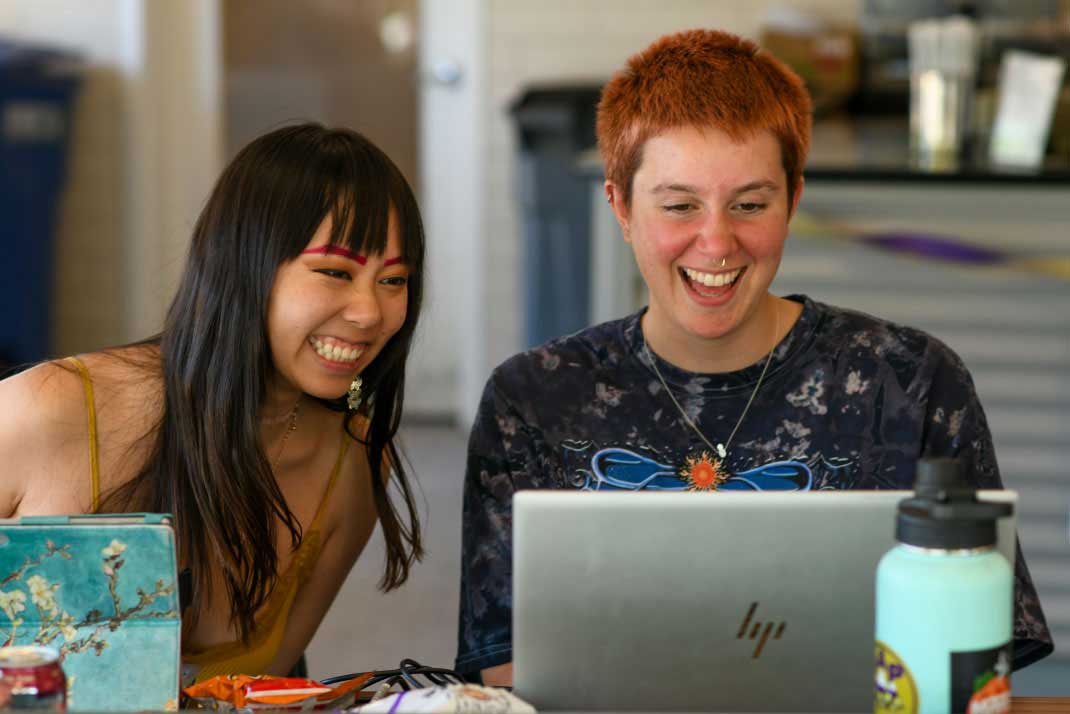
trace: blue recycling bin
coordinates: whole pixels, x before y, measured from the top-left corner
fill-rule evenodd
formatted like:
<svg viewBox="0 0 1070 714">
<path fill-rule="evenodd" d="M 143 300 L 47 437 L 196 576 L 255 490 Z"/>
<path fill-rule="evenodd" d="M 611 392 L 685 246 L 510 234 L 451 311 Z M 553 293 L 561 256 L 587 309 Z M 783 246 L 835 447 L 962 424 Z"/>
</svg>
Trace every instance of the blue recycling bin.
<svg viewBox="0 0 1070 714">
<path fill-rule="evenodd" d="M 81 80 L 75 54 L 0 39 L 0 375 L 15 367 L 51 357 L 51 342 L 54 244 L 59 198 L 65 181 L 73 102 Z"/>
<path fill-rule="evenodd" d="M 510 108 L 518 136 L 518 196 L 523 227 L 523 302 L 525 347 L 533 347 L 554 338 L 580 330 L 590 324 L 590 262 L 591 248 L 589 179 L 576 167 L 579 153 L 595 145 L 595 115 L 601 89 L 597 86 L 554 86 L 529 88 L 520 95 Z"/>
</svg>

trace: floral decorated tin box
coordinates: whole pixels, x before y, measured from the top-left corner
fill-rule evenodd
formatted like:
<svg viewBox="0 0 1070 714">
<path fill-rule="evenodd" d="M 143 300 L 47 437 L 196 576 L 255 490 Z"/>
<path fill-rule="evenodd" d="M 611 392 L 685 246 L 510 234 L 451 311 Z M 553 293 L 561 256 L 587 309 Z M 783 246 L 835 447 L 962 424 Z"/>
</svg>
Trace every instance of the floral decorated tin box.
<svg viewBox="0 0 1070 714">
<path fill-rule="evenodd" d="M 176 709 L 178 697 L 181 631 L 174 534 L 169 516 L 156 514 L 25 517 L 17 520 L 0 520 L 0 645 L 41 645 L 57 649 L 67 678 L 69 710 L 116 710 L 127 711 Z"/>
</svg>

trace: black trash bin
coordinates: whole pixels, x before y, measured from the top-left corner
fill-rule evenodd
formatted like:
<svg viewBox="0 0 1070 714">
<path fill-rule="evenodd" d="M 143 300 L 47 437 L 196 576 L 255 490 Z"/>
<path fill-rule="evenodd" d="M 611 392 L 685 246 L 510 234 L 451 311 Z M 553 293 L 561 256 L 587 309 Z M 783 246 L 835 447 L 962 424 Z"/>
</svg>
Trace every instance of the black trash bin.
<svg viewBox="0 0 1070 714">
<path fill-rule="evenodd" d="M 523 229 L 524 340 L 529 348 L 555 337 L 571 333 L 589 325 L 590 297 L 590 183 L 577 168 L 578 153 L 596 146 L 595 117 L 601 88 L 597 86 L 534 87 L 522 93 L 510 108 L 519 137 L 518 183 Z"/>
<path fill-rule="evenodd" d="M 54 239 L 59 196 L 65 179 L 73 100 L 81 81 L 76 54 L 0 39 L 0 252 L 0 376 L 13 367 L 51 357 L 51 341 Z"/>
</svg>

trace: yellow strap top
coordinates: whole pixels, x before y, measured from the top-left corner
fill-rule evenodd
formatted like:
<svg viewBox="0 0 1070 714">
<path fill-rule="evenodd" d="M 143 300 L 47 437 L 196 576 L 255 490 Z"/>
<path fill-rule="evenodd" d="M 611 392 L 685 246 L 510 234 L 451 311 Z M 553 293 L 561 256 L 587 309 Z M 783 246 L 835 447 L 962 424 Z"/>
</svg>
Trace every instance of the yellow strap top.
<svg viewBox="0 0 1070 714">
<path fill-rule="evenodd" d="M 319 557 L 321 544 L 321 520 L 343 464 L 349 441 L 343 432 L 342 444 L 328 483 L 312 523 L 304 534 L 300 545 L 287 569 L 279 578 L 267 602 L 257 617 L 257 626 L 247 644 L 237 641 L 221 643 L 199 651 L 183 651 L 183 664 L 199 666 L 194 682 L 199 682 L 221 674 L 262 674 L 275 658 L 282 640 L 291 610 L 299 590 L 311 574 Z"/>
<path fill-rule="evenodd" d="M 90 471 L 92 499 L 91 504 L 91 513 L 98 512 L 100 505 L 99 452 L 96 418 L 95 401 L 93 386 L 88 370 L 83 362 L 75 356 L 68 357 L 66 361 L 72 364 L 78 371 L 82 380 L 85 394 L 88 429 L 88 435 L 90 454 Z"/>
<path fill-rule="evenodd" d="M 237 641 L 218 644 L 203 650 L 183 652 L 183 663 L 199 667 L 195 681 L 201 681 L 217 675 L 234 673 L 255 674 L 263 673 L 273 660 L 281 643 L 291 609 L 300 588 L 311 574 L 320 553 L 321 542 L 320 526 L 329 499 L 341 471 L 350 440 L 343 430 L 340 449 L 326 488 L 313 519 L 285 572 L 281 575 L 258 618 L 258 624 L 248 644 Z M 96 512 L 100 505 L 99 453 L 94 391 L 91 378 L 85 364 L 75 356 L 66 359 L 77 369 L 82 379 L 86 398 L 92 498 L 92 511 Z"/>
</svg>

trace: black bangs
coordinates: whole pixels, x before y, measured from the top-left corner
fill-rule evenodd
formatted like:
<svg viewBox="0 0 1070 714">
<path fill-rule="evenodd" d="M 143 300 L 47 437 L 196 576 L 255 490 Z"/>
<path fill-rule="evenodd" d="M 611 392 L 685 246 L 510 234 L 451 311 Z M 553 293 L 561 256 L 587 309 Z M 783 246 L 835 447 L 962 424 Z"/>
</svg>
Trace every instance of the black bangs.
<svg viewBox="0 0 1070 714">
<path fill-rule="evenodd" d="M 390 182 L 390 194 L 391 204 L 396 211 L 401 235 L 403 257 L 412 272 L 422 274 L 424 260 L 425 242 L 424 230 L 418 205 L 410 187 L 398 170 L 394 167 L 394 172 Z"/>
<path fill-rule="evenodd" d="M 343 159 L 333 169 L 332 182 L 324 199 L 331 219 L 332 231 L 329 240 L 330 245 L 343 246 L 360 255 L 379 255 L 385 252 L 388 239 L 390 212 L 394 211 L 400 234 L 402 258 L 413 270 L 422 268 L 424 243 L 423 229 L 415 199 L 408 184 L 400 172 L 387 156 L 371 144 L 359 145 L 347 140 Z"/>
<path fill-rule="evenodd" d="M 368 146 L 355 146 L 347 141 L 338 163 L 333 169 L 331 183 L 324 198 L 327 204 L 332 222 L 332 231 L 329 241 L 331 245 L 344 246 L 355 253 L 363 255 L 381 254 L 385 251 L 388 235 L 390 200 L 383 178 L 393 167 Z"/>
</svg>

